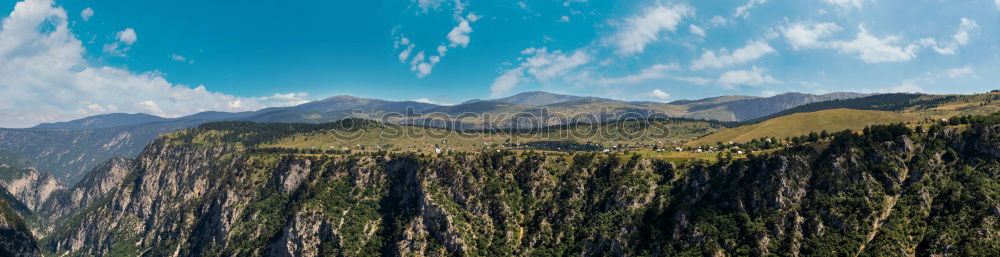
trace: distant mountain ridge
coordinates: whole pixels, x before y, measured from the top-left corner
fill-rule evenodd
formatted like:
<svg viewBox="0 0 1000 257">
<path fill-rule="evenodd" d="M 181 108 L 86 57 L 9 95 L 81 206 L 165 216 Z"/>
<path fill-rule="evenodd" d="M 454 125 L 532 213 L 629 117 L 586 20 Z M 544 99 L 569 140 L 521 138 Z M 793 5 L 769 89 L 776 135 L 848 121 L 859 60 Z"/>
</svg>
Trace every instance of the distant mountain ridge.
<svg viewBox="0 0 1000 257">
<path fill-rule="evenodd" d="M 119 113 L 113 113 L 109 114 L 105 114 L 92 116 L 81 119 L 63 122 L 47 123 L 43 123 L 33 127 L 37 129 L 58 130 L 88 130 L 106 128 L 125 126 L 136 125 L 164 121 L 169 119 L 148 114 L 140 113 L 133 114 Z"/>
<path fill-rule="evenodd" d="M 118 113 L 97 115 L 76 120 L 52 123 L 43 123 L 31 128 L 37 130 L 90 130 L 133 126 L 161 122 L 171 123 L 175 122 L 200 123 L 213 121 L 240 120 L 259 122 L 304 122 L 309 123 L 330 122 L 352 116 L 356 110 L 370 115 L 390 112 L 411 114 L 406 112 L 422 113 L 439 112 L 447 114 L 474 113 L 485 113 L 505 111 L 511 112 L 522 111 L 536 107 L 566 107 L 568 103 L 581 103 L 580 101 L 593 104 L 605 103 L 609 105 L 632 105 L 637 108 L 661 112 L 680 117 L 729 121 L 741 121 L 762 117 L 802 105 L 824 101 L 849 99 L 867 96 L 869 94 L 851 93 L 847 92 L 818 95 L 798 93 L 789 93 L 768 97 L 738 96 L 724 96 L 693 100 L 680 100 L 668 103 L 663 103 L 644 101 L 626 101 L 595 97 L 587 97 L 557 94 L 539 91 L 532 91 L 492 100 L 470 100 L 458 105 L 447 106 L 411 101 L 391 101 L 342 95 L 332 97 L 295 106 L 266 108 L 257 111 L 232 113 L 211 111 L 175 118 L 165 118 L 143 113 L 132 114 Z"/>
<path fill-rule="evenodd" d="M 730 121 L 743 121 L 765 116 L 806 104 L 835 100 L 852 99 L 867 96 L 870 94 L 852 93 L 842 93 L 832 93 L 821 95 L 817 95 L 798 93 L 786 93 L 764 98 L 749 98 L 731 101 L 724 101 L 717 103 L 699 105 L 690 109 L 694 112 L 701 112 L 707 110 L 713 110 L 727 112 L 732 114 Z M 690 116 L 693 118 L 700 118 L 726 120 L 725 118 L 718 116 L 707 115 L 705 116 Z"/>
<path fill-rule="evenodd" d="M 290 107 L 279 107 L 267 108 L 251 112 L 242 112 L 234 113 L 211 111 L 175 118 L 165 118 L 143 113 L 133 114 L 118 113 L 98 115 L 71 121 L 39 124 L 31 129 L 40 130 L 89 130 L 131 126 L 162 122 L 204 122 L 234 120 L 245 120 L 259 122 L 300 122 L 313 123 L 334 121 L 348 117 L 355 110 L 377 113 L 386 112 L 398 112 L 403 113 L 410 109 L 418 112 L 440 107 L 439 105 L 408 101 L 398 102 L 341 95 Z"/>
<path fill-rule="evenodd" d="M 218 121 L 241 121 L 293 123 L 326 123 L 350 117 L 378 119 L 391 112 L 400 124 L 456 128 L 453 124 L 460 123 L 463 129 L 476 129 L 486 125 L 500 127 L 549 126 L 572 122 L 603 122 L 629 116 L 659 114 L 663 116 L 726 121 L 742 121 L 773 114 L 800 105 L 836 99 L 845 99 L 865 95 L 854 93 L 837 93 L 822 95 L 791 93 L 771 97 L 725 96 L 694 100 L 682 100 L 669 103 L 647 102 L 633 102 L 603 98 L 566 95 L 534 91 L 492 100 L 471 100 L 461 104 L 446 106 L 410 101 L 392 101 L 340 95 L 295 106 L 268 108 L 256 111 L 232 113 L 224 112 L 204 112 L 177 118 L 166 118 L 145 114 L 104 114 L 71 121 L 41 124 L 29 129 L 0 129 L 0 147 L 25 156 L 38 165 L 39 171 L 48 172 L 62 184 L 72 186 L 94 167 L 115 156 L 134 156 L 158 135 L 176 130 L 194 127 L 204 123 Z M 431 119 L 430 113 L 450 115 L 469 114 L 505 114 L 506 120 L 492 121 L 479 120 L 442 122 Z M 542 115 L 561 114 L 572 118 L 564 120 L 542 120 Z"/>
</svg>

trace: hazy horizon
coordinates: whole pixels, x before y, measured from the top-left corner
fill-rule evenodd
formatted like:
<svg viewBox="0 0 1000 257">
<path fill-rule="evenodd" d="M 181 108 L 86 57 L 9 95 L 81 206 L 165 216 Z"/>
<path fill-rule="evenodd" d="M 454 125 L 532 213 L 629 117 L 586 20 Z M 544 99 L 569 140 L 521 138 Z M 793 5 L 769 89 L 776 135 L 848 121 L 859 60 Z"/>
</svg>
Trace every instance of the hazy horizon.
<svg viewBox="0 0 1000 257">
<path fill-rule="evenodd" d="M 637 101 L 667 102 L 730 95 L 769 96 L 789 92 L 820 94 L 832 92 L 966 94 L 989 91 L 1000 67 L 1000 39 L 996 33 L 1000 3 L 991 1 L 968 2 L 835 0 L 792 2 L 757 0 L 718 2 L 672 1 L 599 1 L 577 0 L 538 2 L 516 1 L 492 2 L 429 0 L 395 1 L 323 1 L 281 5 L 178 2 L 24 0 L 0 3 L 0 93 L 9 98 L 0 104 L 0 127 L 27 127 L 109 113 L 146 113 L 163 117 L 177 117 L 205 111 L 239 112 L 279 106 L 290 106 L 337 95 L 450 105 L 473 99 L 492 99 L 532 91 Z"/>
</svg>

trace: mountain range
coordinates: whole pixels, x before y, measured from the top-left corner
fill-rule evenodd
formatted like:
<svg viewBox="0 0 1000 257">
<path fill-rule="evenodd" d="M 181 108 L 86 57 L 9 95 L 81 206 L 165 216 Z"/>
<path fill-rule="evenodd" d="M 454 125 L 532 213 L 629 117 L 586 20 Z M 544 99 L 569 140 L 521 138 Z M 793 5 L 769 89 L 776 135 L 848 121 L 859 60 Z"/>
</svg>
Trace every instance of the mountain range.
<svg viewBox="0 0 1000 257">
<path fill-rule="evenodd" d="M 469 113 L 496 113 L 509 112 L 513 113 L 543 108 L 573 109 L 577 112 L 597 111 L 594 106 L 585 106 L 598 104 L 602 107 L 629 107 L 641 110 L 657 111 L 671 116 L 726 121 L 742 121 L 761 117 L 801 105 L 818 102 L 862 97 L 868 95 L 857 93 L 834 93 L 819 95 L 796 93 L 789 93 L 768 97 L 734 96 L 717 97 L 698 100 L 685 100 L 668 103 L 642 102 L 632 102 L 593 97 L 583 97 L 535 91 L 526 92 L 503 98 L 488 100 L 471 100 L 455 105 L 447 106 L 411 101 L 390 101 L 341 95 L 290 107 L 267 108 L 252 112 L 229 113 L 221 112 L 205 112 L 177 118 L 164 118 L 142 113 L 134 114 L 116 113 L 92 116 L 72 121 L 40 124 L 30 129 L 37 130 L 91 130 L 107 128 L 135 126 L 156 123 L 185 122 L 203 122 L 233 120 L 239 120 L 259 122 L 295 122 L 316 123 L 333 121 L 353 116 L 372 117 L 385 113 L 397 113 L 409 115 L 436 113 L 454 114 Z"/>
<path fill-rule="evenodd" d="M 229 121 L 323 123 L 354 117 L 382 120 L 404 124 L 415 124 L 427 126 L 472 129 L 488 126 L 511 127 L 515 117 L 520 117 L 518 126 L 549 126 L 575 122 L 602 122 L 636 114 L 645 115 L 661 114 L 666 116 L 725 121 L 742 121 L 772 114 L 805 104 L 823 101 L 861 97 L 866 95 L 855 93 L 836 93 L 821 95 L 790 93 L 769 97 L 731 96 L 667 103 L 634 102 L 556 94 L 536 91 L 493 100 L 471 100 L 461 104 L 446 106 L 409 101 L 392 101 L 345 96 L 336 96 L 295 106 L 271 108 L 250 112 L 229 113 L 223 112 L 205 112 L 177 118 L 166 118 L 145 114 L 103 114 L 71 121 L 41 124 L 28 129 L 0 129 L 0 147 L 25 156 L 38 165 L 38 169 L 52 175 L 64 185 L 74 185 L 88 171 L 104 161 L 116 156 L 134 156 L 158 135 L 176 130 L 194 127 L 208 122 Z M 434 113 L 451 118 L 463 114 L 481 115 L 486 114 L 504 118 L 498 121 L 488 121 L 475 118 L 441 122 Z M 543 115 L 558 115 L 573 118 L 540 120 Z M 389 119 L 383 118 L 384 114 L 396 114 Z"/>
<path fill-rule="evenodd" d="M 0 198 L 0 247 L 14 256 L 134 256 L 604 256 L 764 256 L 775 255 L 802 256 L 881 256 L 897 254 L 912 256 L 989 256 L 1000 252 L 995 240 L 1000 235 L 996 160 L 1000 158 L 1000 114 L 925 124 L 931 126 L 912 129 L 903 124 L 868 126 L 863 133 L 841 132 L 797 146 L 743 158 L 721 157 L 715 161 L 674 162 L 634 155 L 575 152 L 560 154 L 506 151 L 429 155 L 400 153 L 313 154 L 251 151 L 275 136 L 302 142 L 302 135 L 322 134 L 335 126 L 219 122 L 159 137 L 134 158 L 108 160 L 74 187 L 53 189 L 43 204 L 22 208 L 29 219 L 21 220 L 12 206 L 40 193 L 17 191 L 17 197 Z M 24 165 L 23 157 L 0 157 L 8 167 Z M 21 178 L 34 176 L 30 167 L 22 170 Z"/>
<path fill-rule="evenodd" d="M 867 95 L 842 93 L 819 96 L 793 93 L 769 97 L 730 96 L 668 103 L 634 102 L 530 92 L 510 98 L 471 101 L 450 106 L 338 96 L 297 106 L 238 113 L 207 112 L 176 119 L 140 114 L 110 114 L 22 129 L 0 129 L 0 256 L 269 256 L 608 255 L 612 256 L 743 255 L 825 255 L 878 256 L 887 254 L 989 256 L 1000 251 L 993 239 L 1000 238 L 996 159 L 1000 157 L 1000 94 L 948 95 L 896 94 Z M 479 126 L 501 129 L 459 131 L 458 135 L 443 133 L 451 129 L 408 126 L 419 121 L 467 113 L 511 116 Z M 542 122 L 557 114 L 598 119 Z M 419 131 L 402 137 L 383 137 L 393 131 Z M 399 112 L 392 120 L 374 120 L 378 115 Z M 578 134 L 580 128 L 603 131 L 595 134 Z M 711 121 L 694 117 L 730 117 Z M 475 125 L 483 121 L 455 119 Z M 358 137 L 339 137 L 362 131 Z"/>
</svg>

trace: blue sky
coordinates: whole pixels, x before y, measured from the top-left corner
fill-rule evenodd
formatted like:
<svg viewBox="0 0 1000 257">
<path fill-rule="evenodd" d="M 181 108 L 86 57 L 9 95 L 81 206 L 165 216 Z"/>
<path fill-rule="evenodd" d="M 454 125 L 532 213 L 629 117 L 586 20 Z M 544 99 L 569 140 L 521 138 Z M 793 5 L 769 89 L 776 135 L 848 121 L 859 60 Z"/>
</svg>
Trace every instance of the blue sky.
<svg viewBox="0 0 1000 257">
<path fill-rule="evenodd" d="M 7 0 L 0 2 L 3 26 L 0 30 L 0 78 L 0 92 L 13 100 L 0 103 L 0 127 L 20 127 L 111 112 L 142 112 L 171 117 L 209 110 L 238 111 L 288 105 L 343 94 L 394 100 L 418 100 L 446 104 L 477 98 L 500 97 L 533 90 L 634 100 L 669 101 L 735 94 L 765 96 L 786 92 L 824 93 L 841 91 L 886 92 L 971 93 L 996 89 L 1000 71 L 1000 0 L 943 1 L 939 0 L 826 0 L 804 1 L 752 0 L 700 1 L 609 1 L 587 0 L 519 1 L 428 0 L 364 1 L 297 1 L 293 3 L 265 1 L 99 1 Z"/>
</svg>

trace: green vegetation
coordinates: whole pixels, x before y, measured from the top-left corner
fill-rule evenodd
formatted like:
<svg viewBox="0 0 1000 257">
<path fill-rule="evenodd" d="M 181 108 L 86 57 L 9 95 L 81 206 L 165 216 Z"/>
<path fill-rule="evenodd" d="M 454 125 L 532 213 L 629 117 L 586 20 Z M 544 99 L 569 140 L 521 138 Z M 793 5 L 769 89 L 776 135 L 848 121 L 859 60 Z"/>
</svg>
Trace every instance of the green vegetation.
<svg viewBox="0 0 1000 257">
<path fill-rule="evenodd" d="M 333 123 L 317 124 L 294 124 L 231 122 L 208 123 L 193 129 L 167 134 L 164 142 L 169 145 L 207 146 L 235 145 L 255 153 L 273 153 L 340 154 L 355 152 L 414 152 L 421 153 L 454 152 L 470 152 L 499 149 L 519 150 L 582 151 L 660 149 L 676 146 L 705 134 L 723 129 L 729 124 L 696 120 L 655 118 L 646 120 L 631 119 L 597 124 L 573 124 L 521 130 L 507 129 L 460 131 L 433 128 L 387 124 L 361 119 L 348 119 Z"/>
<path fill-rule="evenodd" d="M 995 104 L 1000 98 L 1000 93 L 991 92 L 986 94 L 960 95 L 934 95 L 912 94 L 883 94 L 860 98 L 819 102 L 800 106 L 770 115 L 745 122 L 747 124 L 753 124 L 798 113 L 816 112 L 825 110 L 840 109 L 871 110 L 901 113 L 909 116 L 930 119 L 944 119 L 955 116 L 968 115 L 987 115 L 1000 111 L 1000 105 Z"/>
<path fill-rule="evenodd" d="M 14 211 L 8 203 L 7 197 L 0 197 L 0 256 L 28 256 L 32 254 L 38 255 L 39 251 L 36 243 L 27 225 L 20 219 L 18 214 Z M 6 189 L 0 186 L 0 192 L 6 193 Z"/>
<path fill-rule="evenodd" d="M 101 204 L 59 230 L 111 235 L 110 249 L 87 247 L 70 255 L 106 255 L 118 251 L 139 251 L 154 255 L 267 256 L 288 252 L 296 255 L 373 256 L 398 255 L 467 256 L 554 256 L 577 255 L 622 256 L 862 256 L 955 254 L 965 256 L 991 256 L 1000 253 L 996 238 L 1000 230 L 997 209 L 1000 197 L 1000 113 L 988 116 L 968 116 L 914 126 L 898 123 L 807 135 L 793 139 L 777 139 L 739 144 L 742 149 L 768 149 L 766 153 L 688 160 L 669 159 L 647 149 L 630 154 L 517 150 L 442 153 L 431 155 L 415 152 L 286 152 L 256 147 L 287 142 L 308 142 L 327 132 L 328 126 L 302 127 L 272 124 L 215 124 L 165 137 L 146 152 L 167 154 L 170 160 L 147 156 L 150 162 L 123 186 L 119 199 Z M 158 221 L 155 227 L 145 227 L 131 216 L 114 216 L 132 207 L 117 204 L 142 202 L 144 198 L 170 208 L 159 208 L 141 219 Z M 143 193 L 144 187 L 161 183 L 159 171 L 196 186 Z M 46 239 L 48 249 L 62 253 L 73 234 L 60 232 Z M 129 225 L 106 230 L 81 225 L 124 219 Z M 357 129 L 386 128 L 374 122 Z M 245 146 L 215 151 L 220 144 Z M 796 142 L 788 147 L 774 147 L 780 142 Z"/>
</svg>

